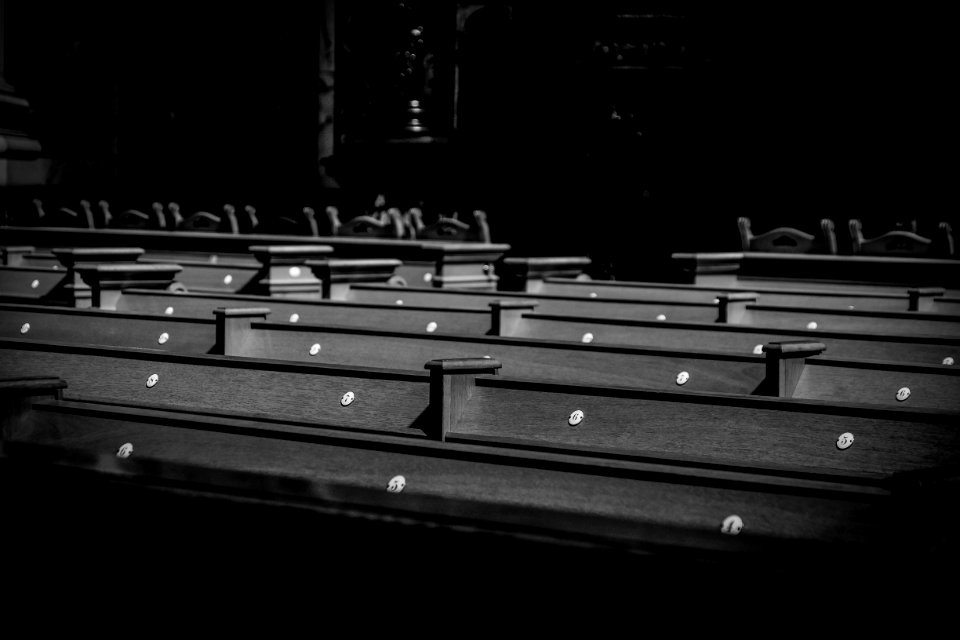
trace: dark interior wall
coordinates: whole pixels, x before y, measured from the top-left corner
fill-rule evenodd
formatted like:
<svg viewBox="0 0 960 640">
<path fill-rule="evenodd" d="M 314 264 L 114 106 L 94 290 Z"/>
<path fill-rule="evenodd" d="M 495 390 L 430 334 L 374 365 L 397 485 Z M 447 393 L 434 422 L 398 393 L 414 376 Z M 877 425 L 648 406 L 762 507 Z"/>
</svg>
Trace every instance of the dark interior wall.
<svg viewBox="0 0 960 640">
<path fill-rule="evenodd" d="M 7 79 L 29 100 L 34 112 L 35 131 L 52 163 L 49 182 L 81 197 L 96 198 L 109 194 L 146 202 L 173 199 L 214 203 L 270 191 L 281 196 L 304 188 L 317 175 L 318 49 L 320 13 L 316 6 L 225 7 L 178 1 L 146 5 L 138 3 L 54 3 L 42 1 L 8 5 L 8 38 Z"/>
<path fill-rule="evenodd" d="M 406 186 L 405 198 L 423 199 L 437 211 L 486 207 L 496 241 L 510 242 L 518 253 L 586 253 L 618 265 L 618 277 L 643 277 L 673 251 L 737 249 L 736 216 L 749 215 L 757 232 L 784 223 L 811 229 L 821 217 L 833 217 L 842 235 L 849 217 L 863 218 L 868 235 L 902 219 L 937 222 L 952 217 L 947 156 L 954 146 L 951 40 L 944 15 L 785 6 L 752 11 L 717 6 L 694 10 L 681 3 L 620 2 L 565 5 L 543 2 L 389 2 L 337 3 L 336 153 L 326 168 L 360 207 L 379 191 Z M 7 4 L 5 78 L 32 104 L 35 134 L 53 161 L 50 183 L 92 199 L 116 192 L 145 208 L 150 201 L 176 199 L 211 209 L 226 201 L 256 200 L 263 209 L 292 207 L 342 195 L 321 191 L 319 133 L 324 2 L 226 6 L 174 1 L 162 5 L 36 2 Z M 403 52 L 404 38 L 384 35 L 409 26 L 394 18 L 400 5 L 425 17 L 436 64 L 433 141 L 422 144 L 383 144 L 391 135 L 350 117 L 368 106 L 363 82 L 389 97 L 396 87 L 365 68 Z M 653 46 L 647 59 L 618 65 L 601 47 L 609 44 Z M 617 22 L 617 14 L 647 17 Z"/>
</svg>

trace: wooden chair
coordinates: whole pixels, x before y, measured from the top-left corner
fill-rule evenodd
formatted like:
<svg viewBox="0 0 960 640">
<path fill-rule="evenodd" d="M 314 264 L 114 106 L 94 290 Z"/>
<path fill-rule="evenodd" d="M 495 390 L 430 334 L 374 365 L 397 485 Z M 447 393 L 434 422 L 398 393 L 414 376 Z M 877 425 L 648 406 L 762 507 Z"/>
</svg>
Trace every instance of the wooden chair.
<svg viewBox="0 0 960 640">
<path fill-rule="evenodd" d="M 92 229 L 96 227 L 93 214 L 88 200 L 80 200 L 80 211 L 66 207 L 59 207 L 53 214 L 46 214 L 41 199 L 34 199 L 34 203 L 38 218 L 43 226 L 61 227 L 82 228 Z"/>
<path fill-rule="evenodd" d="M 227 204 L 223 206 L 224 215 L 223 217 L 204 211 L 199 211 L 184 219 L 179 228 L 186 231 L 222 232 L 237 235 L 239 234 L 239 227 L 234 206 Z"/>
<path fill-rule="evenodd" d="M 834 224 L 830 219 L 821 219 L 821 238 L 791 227 L 779 227 L 759 235 L 753 235 L 751 228 L 751 220 L 746 217 L 739 217 L 738 221 L 743 251 L 752 252 L 785 253 L 808 253 L 837 254 L 837 245 Z"/>
<path fill-rule="evenodd" d="M 143 229 L 166 230 L 168 227 L 162 204 L 158 202 L 153 202 L 151 213 L 147 213 L 134 209 L 126 210 L 112 219 L 112 224 L 114 228 L 133 229 Z"/>
<path fill-rule="evenodd" d="M 402 239 L 405 234 L 405 226 L 399 209 L 391 208 L 379 214 L 357 216 L 345 222 L 340 222 L 338 210 L 334 207 L 327 207 L 326 211 L 331 228 L 332 235 L 336 236 L 367 237 Z"/>
<path fill-rule="evenodd" d="M 315 211 L 312 207 L 306 206 L 300 210 L 299 215 L 264 216 L 264 221 L 260 221 L 257 217 L 256 212 L 252 207 L 248 208 L 247 213 L 251 223 L 255 225 L 259 233 L 268 233 L 282 235 L 304 235 L 314 237 L 320 236 Z"/>
<path fill-rule="evenodd" d="M 897 256 L 941 258 L 954 258 L 954 244 L 951 224 L 942 221 L 938 226 L 935 238 L 928 238 L 917 234 L 915 220 L 911 227 L 912 231 L 896 229 L 870 239 L 865 238 L 862 229 L 862 222 L 858 219 L 849 219 L 849 227 L 852 243 L 852 252 L 856 255 Z"/>
<path fill-rule="evenodd" d="M 474 226 L 459 220 L 457 211 L 449 217 L 440 216 L 437 221 L 429 225 L 424 225 L 422 221 L 422 214 L 419 208 L 413 208 L 408 211 L 407 228 L 416 238 L 457 242 L 474 242 L 491 243 L 490 234 L 485 211 L 479 210 L 474 210 L 473 214 L 475 222 Z"/>
</svg>

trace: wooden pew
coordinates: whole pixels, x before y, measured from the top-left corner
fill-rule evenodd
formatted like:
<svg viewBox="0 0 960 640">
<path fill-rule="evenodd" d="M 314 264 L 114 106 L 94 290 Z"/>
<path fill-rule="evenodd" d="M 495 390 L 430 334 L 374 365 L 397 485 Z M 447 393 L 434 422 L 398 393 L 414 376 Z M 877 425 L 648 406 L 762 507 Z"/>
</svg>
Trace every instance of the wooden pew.
<svg viewBox="0 0 960 640">
<path fill-rule="evenodd" d="M 915 482 L 886 474 L 823 471 L 813 474 L 799 467 L 760 468 L 741 464 L 712 465 L 687 456 L 626 459 L 592 455 L 575 447 L 511 448 L 494 441 L 439 442 L 381 433 L 351 433 L 321 426 L 305 426 L 247 415 L 204 414 L 73 400 L 63 393 L 61 399 L 36 397 L 14 422 L 4 422 L 3 470 L 9 470 L 9 462 L 35 455 L 20 471 L 43 470 L 28 477 L 36 481 L 64 469 L 86 468 L 111 485 L 124 480 L 144 486 L 169 486 L 324 507 L 370 519 L 426 523 L 432 527 L 474 528 L 513 537 L 572 542 L 597 548 L 673 556 L 680 552 L 698 552 L 700 560 L 740 564 L 753 558 L 792 560 L 858 560 L 909 551 L 915 563 L 947 532 L 924 527 L 923 509 L 912 510 L 911 527 L 903 527 L 903 505 L 916 496 Z M 85 505 L 105 487 L 88 481 L 74 497 Z M 296 540 L 296 530 L 284 533 Z"/>
<path fill-rule="evenodd" d="M 863 291 L 885 292 L 910 287 L 943 287 L 948 298 L 960 297 L 960 260 L 944 259 L 871 256 L 857 256 L 742 252 L 737 253 L 675 253 L 672 257 L 683 282 L 698 284 L 738 287 L 750 290 L 765 283 L 779 287 L 848 289 L 851 285 Z"/>
<path fill-rule="evenodd" d="M 822 328 L 843 331 L 870 331 L 880 333 L 902 333 L 949 337 L 960 336 L 960 316 L 917 312 L 913 313 L 878 312 L 843 309 L 776 306 L 756 303 L 759 296 L 751 292 L 717 294 L 712 302 L 684 302 L 668 300 L 608 299 L 568 296 L 534 295 L 527 298 L 537 301 L 539 312 L 548 314 L 633 320 L 653 320 L 683 322 L 712 322 L 747 324 L 770 328 Z M 468 292 L 433 292 L 421 289 L 411 290 L 358 286 L 351 292 L 352 299 L 359 300 L 399 301 L 442 305 L 451 304 L 480 306 L 497 296 L 484 293 L 479 295 Z"/>
<path fill-rule="evenodd" d="M 596 335 L 592 324 L 603 325 L 603 342 L 609 344 L 659 345 L 691 349 L 704 348 L 749 353 L 742 340 L 747 335 L 767 335 L 753 345 L 793 339 L 825 340 L 832 353 L 844 358 L 892 360 L 931 364 L 953 358 L 951 336 L 941 336 L 939 326 L 956 327 L 949 316 L 938 314 L 906 314 L 909 323 L 898 317 L 886 318 L 887 332 L 870 333 L 864 345 L 860 333 L 831 331 L 829 336 L 821 329 L 808 328 L 801 334 L 791 327 L 773 329 L 759 326 L 739 335 L 735 346 L 715 344 L 724 333 L 703 333 L 704 324 L 657 321 L 697 336 L 695 340 L 663 343 L 649 341 L 656 339 L 647 332 L 650 325 L 635 321 L 525 313 L 537 307 L 538 302 L 519 299 L 495 299 L 489 302 L 487 310 L 466 308 L 414 307 L 403 304 L 381 305 L 353 302 L 281 299 L 276 297 L 186 293 L 162 291 L 164 282 L 156 280 L 154 290 L 120 289 L 128 280 L 116 278 L 118 266 L 98 267 L 82 266 L 80 271 L 93 290 L 95 301 L 102 297 L 109 302 L 100 308 L 132 312 L 206 318 L 216 308 L 224 306 L 266 306 L 274 309 L 275 317 L 313 324 L 393 329 L 467 335 L 493 335 L 591 342 Z M 748 307 L 753 298 L 751 294 L 720 295 L 719 320 L 738 320 L 736 313 Z M 920 342 L 934 347 L 934 351 L 913 352 L 911 348 Z M 850 339 L 863 347 L 862 353 L 850 352 Z M 876 323 L 881 314 L 866 315 L 868 323 Z M 904 354 L 904 337 L 914 338 Z M 937 330 L 925 330 L 921 322 L 930 322 Z M 841 353 L 835 350 L 838 342 L 845 342 Z M 105 294 L 100 292 L 105 286 L 115 288 Z M 590 300 L 578 304 L 608 304 Z M 803 316 L 803 311 L 795 310 L 791 313 Z M 819 320 L 825 316 L 807 314 Z M 888 350 L 887 342 L 898 346 Z M 835 317 L 826 316 L 834 326 Z M 863 323 L 864 317 L 851 317 Z M 144 265 L 159 268 L 164 265 Z M 637 327 L 646 327 L 638 333 Z"/>
<path fill-rule="evenodd" d="M 955 338 L 934 337 L 901 333 L 885 333 L 769 328 L 739 324 L 688 323 L 652 321 L 631 321 L 615 319 L 563 316 L 528 312 L 522 314 L 510 336 L 521 338 L 548 337 L 555 340 L 614 345 L 644 345 L 675 349 L 708 349 L 732 353 L 762 353 L 762 346 L 769 342 L 796 340 L 820 341 L 824 343 L 832 357 L 847 359 L 895 361 L 922 364 L 953 364 L 960 355 L 960 341 Z"/>
<path fill-rule="evenodd" d="M 698 392 L 745 394 L 923 407 L 960 411 L 960 370 L 953 367 L 846 361 L 821 356 L 825 345 L 815 342 L 768 343 L 764 355 L 609 346 L 482 336 L 452 336 L 383 330 L 265 323 L 270 309 L 217 309 L 209 320 L 83 310 L 4 305 L 0 307 L 0 337 L 82 344 L 153 349 L 186 354 L 214 354 L 376 368 L 414 369 L 427 360 L 458 357 L 464 354 L 487 355 L 504 363 L 503 372 L 513 378 L 573 384 L 588 384 Z"/>
<path fill-rule="evenodd" d="M 815 471 L 886 474 L 953 465 L 960 459 L 960 430 L 955 429 L 956 413 L 944 411 L 790 399 L 553 384 L 482 376 L 496 372 L 501 366 L 495 359 L 471 358 L 429 361 L 425 373 L 203 355 L 190 355 L 7 339 L 0 341 L 0 378 L 43 376 L 64 378 L 70 386 L 67 398 L 83 398 L 135 408 L 204 413 L 368 433 L 389 433 L 410 439 L 501 443 L 515 449 L 551 449 L 614 456 L 635 460 L 681 455 L 715 463 L 774 469 L 786 466 Z"/>
<path fill-rule="evenodd" d="M 764 304 L 779 306 L 805 306 L 836 309 L 853 309 L 875 311 L 917 311 L 953 314 L 960 314 L 960 301 L 944 297 L 945 289 L 938 287 L 904 289 L 897 293 L 858 292 L 853 286 L 848 291 L 809 289 L 786 289 L 768 285 L 751 288 L 750 292 L 757 293 Z M 743 292 L 743 288 L 702 285 L 691 285 L 645 282 L 582 280 L 571 278 L 548 277 L 544 279 L 536 293 L 608 299 L 658 299 L 697 302 L 709 302 L 715 300 L 718 294 Z"/>
<path fill-rule="evenodd" d="M 338 259 L 398 259 L 404 264 L 396 272 L 408 283 L 426 283 L 436 287 L 460 287 L 494 290 L 498 280 L 494 271 L 496 262 L 510 249 L 510 245 L 500 243 L 423 241 L 329 236 L 312 237 L 280 235 L 234 234 L 125 229 L 80 229 L 1 226 L 0 233 L 7 245 L 14 246 L 28 245 L 39 247 L 138 246 L 147 251 L 169 251 L 171 246 L 183 251 L 223 254 L 245 253 L 250 245 L 299 245 L 310 244 L 330 246 Z"/>
<path fill-rule="evenodd" d="M 258 306 L 269 306 L 278 320 L 316 324 L 395 329 L 433 333 L 475 335 L 509 335 L 522 312 L 535 308 L 535 303 L 520 301 L 492 301 L 486 310 L 469 308 L 432 308 L 401 305 L 382 305 L 330 300 L 298 300 L 261 296 L 249 296 L 234 294 L 194 294 L 187 292 L 172 292 L 131 288 L 123 290 L 112 307 L 103 307 L 109 310 L 146 314 L 199 318 L 209 318 L 215 308 L 229 306 L 243 307 Z"/>
<path fill-rule="evenodd" d="M 251 291 L 256 290 L 258 271 L 264 267 L 253 253 L 224 255 L 194 252 L 157 251 L 144 253 L 138 261 L 144 263 L 177 263 L 183 268 L 177 279 L 188 290 L 196 292 L 242 292 L 246 286 Z M 320 282 L 320 297 L 324 299 L 345 299 L 350 286 L 365 283 L 390 284 L 394 286 L 405 284 L 395 271 L 403 264 L 397 259 L 353 259 L 319 258 L 314 256 L 329 254 L 327 250 L 310 245 L 303 253 L 303 262 L 291 262 L 292 266 L 305 265 Z M 42 267 L 54 267 L 60 264 L 53 252 L 38 251 L 33 247 L 14 247 L 10 254 L 11 266 Z"/>
<path fill-rule="evenodd" d="M 806 328 L 811 330 L 868 331 L 878 333 L 951 337 L 960 337 L 960 316 L 914 312 L 891 312 L 824 309 L 774 306 L 762 304 L 742 304 L 743 294 L 720 294 L 721 315 L 726 298 L 737 296 L 737 303 L 728 316 L 728 321 L 746 325 L 773 328 Z"/>
<path fill-rule="evenodd" d="M 372 284 L 356 284 L 349 289 L 346 299 L 367 302 L 396 303 L 399 299 L 405 303 L 429 306 L 460 306 L 481 305 L 489 299 L 515 299 L 538 300 L 540 312 L 614 318 L 641 319 L 661 315 L 670 320 L 712 321 L 719 317 L 719 306 L 722 294 L 735 295 L 728 300 L 738 300 L 736 294 L 755 293 L 732 288 L 717 289 L 690 285 L 668 285 L 627 283 L 546 279 L 541 293 L 461 291 L 420 287 L 395 287 Z M 957 315 L 960 305 L 939 297 L 944 291 L 940 288 L 906 290 L 901 294 L 888 294 L 882 297 L 868 294 L 825 292 L 802 292 L 798 295 L 771 289 L 757 295 L 764 305 L 783 307 L 810 307 L 838 310 L 905 310 Z M 740 298 L 744 305 L 754 301 Z"/>
<path fill-rule="evenodd" d="M 76 267 L 86 264 L 111 264 L 135 262 L 143 253 L 142 249 L 121 247 L 113 248 L 93 248 L 55 249 L 50 252 L 51 260 L 41 265 L 25 260 L 27 247 L 19 247 L 17 251 L 9 254 L 7 259 L 16 264 L 0 267 L 0 299 L 7 301 L 32 301 L 85 308 L 91 306 L 91 288 L 82 279 Z"/>
</svg>

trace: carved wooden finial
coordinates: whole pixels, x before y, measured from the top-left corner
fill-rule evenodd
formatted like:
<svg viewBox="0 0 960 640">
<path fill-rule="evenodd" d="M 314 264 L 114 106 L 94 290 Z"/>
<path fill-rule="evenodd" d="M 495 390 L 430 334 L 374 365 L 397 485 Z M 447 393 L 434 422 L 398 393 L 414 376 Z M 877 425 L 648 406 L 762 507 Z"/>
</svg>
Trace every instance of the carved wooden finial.
<svg viewBox="0 0 960 640">
<path fill-rule="evenodd" d="M 167 229 L 166 218 L 164 213 L 162 204 L 158 202 L 152 202 L 152 209 L 154 213 L 154 218 L 157 228 L 162 229 Z"/>
<path fill-rule="evenodd" d="M 179 203 L 173 202 L 168 203 L 168 209 L 171 215 L 172 219 L 172 225 L 174 229 L 178 229 L 182 227 L 184 219 L 180 211 Z"/>
<path fill-rule="evenodd" d="M 103 218 L 103 226 L 107 227 L 111 226 L 112 220 L 112 215 L 109 209 L 109 204 L 106 200 L 101 200 L 97 203 L 101 210 Z"/>
<path fill-rule="evenodd" d="M 485 211 L 478 209 L 472 213 L 476 222 L 478 231 L 478 240 L 484 243 L 491 243 L 491 236 L 489 226 L 487 220 L 487 216 Z"/>
<path fill-rule="evenodd" d="M 259 224 L 258 219 L 256 215 L 256 209 L 251 205 L 246 205 L 244 209 L 248 217 L 249 222 L 251 231 L 256 230 Z"/>
<path fill-rule="evenodd" d="M 394 207 L 391 207 L 385 212 L 390 222 L 393 226 L 394 232 L 394 236 L 398 239 L 402 239 L 404 235 L 404 225 L 401 213 L 399 209 Z"/>
<path fill-rule="evenodd" d="M 80 202 L 84 215 L 85 222 L 86 224 L 86 228 L 92 229 L 96 227 L 94 217 L 89 200 L 82 199 Z"/>
<path fill-rule="evenodd" d="M 319 236 L 318 226 L 316 221 L 314 209 L 306 205 L 302 210 L 305 217 L 306 217 L 311 236 L 315 237 Z"/>
<path fill-rule="evenodd" d="M 234 235 L 239 235 L 239 227 L 235 212 L 235 208 L 229 204 L 224 204 L 223 210 L 228 222 L 229 232 Z"/>
<path fill-rule="evenodd" d="M 940 222 L 938 228 L 943 246 L 943 251 L 946 257 L 953 257 L 955 254 L 955 249 L 954 240 L 952 234 L 952 226 L 947 222 Z"/>
<path fill-rule="evenodd" d="M 832 255 L 836 255 L 838 251 L 835 229 L 835 225 L 831 219 L 825 218 L 821 220 L 821 227 L 828 253 Z"/>
<path fill-rule="evenodd" d="M 751 229 L 751 222 L 749 218 L 740 216 L 737 220 L 743 251 L 750 251 L 750 241 L 752 240 L 753 236 Z"/>
<path fill-rule="evenodd" d="M 339 219 L 339 213 L 337 208 L 333 206 L 328 206 L 324 209 L 330 223 L 331 229 L 331 235 L 335 236 L 339 235 L 339 231 L 342 225 Z"/>
</svg>

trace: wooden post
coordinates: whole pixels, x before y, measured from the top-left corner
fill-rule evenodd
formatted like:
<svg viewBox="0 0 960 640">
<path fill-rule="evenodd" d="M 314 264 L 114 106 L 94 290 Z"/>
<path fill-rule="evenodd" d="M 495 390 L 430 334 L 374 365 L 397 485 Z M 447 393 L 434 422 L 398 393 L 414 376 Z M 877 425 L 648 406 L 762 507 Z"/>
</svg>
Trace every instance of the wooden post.
<svg viewBox="0 0 960 640">
<path fill-rule="evenodd" d="M 6 247 L 0 247 L 0 264 L 7 266 L 21 266 L 23 263 L 23 259 L 26 254 L 33 253 L 36 249 L 32 246 L 8 246 Z"/>
<path fill-rule="evenodd" d="M 497 265 L 496 270 L 500 278 L 498 285 L 500 290 L 536 293 L 541 291 L 545 279 L 552 277 L 579 278 L 588 278 L 583 270 L 591 264 L 590 258 L 582 256 L 562 257 L 505 257 Z"/>
<path fill-rule="evenodd" d="M 935 302 L 935 297 L 941 297 L 945 295 L 945 289 L 937 287 L 929 287 L 925 288 L 912 288 L 908 289 L 908 294 L 909 302 L 908 311 L 930 312 L 934 310 Z"/>
<path fill-rule="evenodd" d="M 431 418 L 428 435 L 440 441 L 445 441 L 447 433 L 455 431 L 465 408 L 471 397 L 476 375 L 489 374 L 495 375 L 502 366 L 500 362 L 491 358 L 463 358 L 461 359 L 441 359 L 428 361 L 424 368 L 430 371 L 430 385 L 429 408 Z"/>
<path fill-rule="evenodd" d="M 306 264 L 312 269 L 314 274 L 322 282 L 322 295 L 323 299 L 340 300 L 347 300 L 351 285 L 359 283 L 374 283 L 383 284 L 388 282 L 396 276 L 397 268 L 401 266 L 401 261 L 394 259 L 324 259 L 320 260 L 307 260 Z"/>
<path fill-rule="evenodd" d="M 723 293 L 716 295 L 719 303 L 717 323 L 727 323 L 734 324 L 742 322 L 747 310 L 747 305 L 755 303 L 758 298 L 758 294 L 751 292 L 745 292 L 741 293 Z"/>
<path fill-rule="evenodd" d="M 245 342 L 251 330 L 251 325 L 254 320 L 260 320 L 265 321 L 271 310 L 267 308 L 231 308 L 219 307 L 213 311 L 216 319 L 216 344 L 214 353 L 221 355 L 243 355 Z"/>
<path fill-rule="evenodd" d="M 519 324 L 522 320 L 522 313 L 535 310 L 539 303 L 533 300 L 496 300 L 488 304 L 491 310 L 491 329 L 489 335 L 500 336 L 511 336 L 515 334 Z"/>
<path fill-rule="evenodd" d="M 144 253 L 143 248 L 129 247 L 84 247 L 74 248 L 53 249 L 51 252 L 65 269 L 66 273 L 61 283 L 48 297 L 51 301 L 79 308 L 88 308 L 93 305 L 91 287 L 85 282 L 77 271 L 77 266 L 83 264 L 90 265 L 110 263 L 135 263 Z"/>
<path fill-rule="evenodd" d="M 799 341 L 770 342 L 761 348 L 766 355 L 766 377 L 765 382 L 767 395 L 784 398 L 792 397 L 803 371 L 806 357 L 817 356 L 827 348 L 822 342 Z"/>
<path fill-rule="evenodd" d="M 249 283 L 238 292 L 242 294 L 317 300 L 322 298 L 322 284 L 306 261 L 322 257 L 332 253 L 332 248 L 327 245 L 255 245 L 248 248 L 261 265 L 261 270 Z"/>
<path fill-rule="evenodd" d="M 123 289 L 132 287 L 165 290 L 173 287 L 175 275 L 182 270 L 181 265 L 153 263 L 148 264 L 133 263 L 129 264 L 78 264 L 76 270 L 92 291 L 92 305 L 100 309 L 115 310 Z"/>
</svg>

